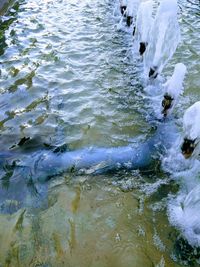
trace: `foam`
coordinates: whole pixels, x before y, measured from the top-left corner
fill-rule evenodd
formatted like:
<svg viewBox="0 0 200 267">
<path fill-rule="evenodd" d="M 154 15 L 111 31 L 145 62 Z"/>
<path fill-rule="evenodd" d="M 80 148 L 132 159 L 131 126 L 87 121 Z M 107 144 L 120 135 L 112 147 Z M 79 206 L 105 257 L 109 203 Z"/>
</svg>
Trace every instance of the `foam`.
<svg viewBox="0 0 200 267">
<path fill-rule="evenodd" d="M 170 222 L 176 227 L 180 228 L 184 236 L 188 241 L 190 245 L 195 246 L 200 246 L 200 216 L 199 212 L 200 208 L 200 185 L 198 185 L 188 193 L 181 192 L 176 198 L 177 199 L 171 199 L 168 209 Z"/>
<path fill-rule="evenodd" d="M 180 184 L 180 190 L 177 196 L 170 199 L 168 206 L 168 211 L 169 219 L 172 225 L 173 225 L 181 231 L 182 235 L 186 238 L 190 245 L 200 247 L 200 212 L 199 214 L 200 206 L 200 186 L 199 182 L 200 170 L 200 162 L 198 159 L 199 151 L 199 143 L 193 152 L 194 156 L 189 159 L 185 159 L 181 153 L 180 148 L 183 141 L 183 137 L 180 137 L 175 144 L 168 154 L 168 157 L 164 158 L 162 162 L 163 169 L 171 173 L 171 177 L 178 180 Z M 200 114 L 200 102 L 196 102 L 196 103 L 186 110 L 183 119 L 183 124 L 185 135 L 187 138 L 200 140 L 200 126 L 199 122 Z"/>
</svg>

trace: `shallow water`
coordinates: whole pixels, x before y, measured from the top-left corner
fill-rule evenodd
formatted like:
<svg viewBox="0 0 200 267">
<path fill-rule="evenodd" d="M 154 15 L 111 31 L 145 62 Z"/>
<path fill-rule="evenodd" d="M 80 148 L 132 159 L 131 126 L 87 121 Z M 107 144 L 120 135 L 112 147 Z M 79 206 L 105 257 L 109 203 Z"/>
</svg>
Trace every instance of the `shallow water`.
<svg viewBox="0 0 200 267">
<path fill-rule="evenodd" d="M 26 154 L 43 149 L 62 146 L 66 149 L 75 149 L 88 146 L 120 146 L 144 140 L 151 134 L 153 125 L 146 120 L 145 103 L 141 95 L 142 85 L 140 77 L 141 66 L 138 57 L 132 56 L 132 39 L 128 32 L 117 30 L 118 19 L 112 15 L 116 4 L 106 0 L 91 0 L 77 1 L 29 0 L 17 2 L 1 20 L 0 33 L 0 62 L 1 66 L 0 87 L 0 118 L 1 150 L 11 152 L 17 155 Z M 160 170 L 160 162 L 148 171 L 119 172 L 115 174 L 97 176 L 89 175 L 63 174 L 44 184 L 34 184 L 26 172 L 21 177 L 21 171 L 6 165 L 1 171 L 0 257 L 1 266 L 97 266 L 182 266 L 186 264 L 190 266 L 198 266 L 194 252 L 181 238 L 178 231 L 169 224 L 166 210 L 168 195 L 178 193 L 178 185 Z M 175 115 L 181 118 L 185 109 L 199 97 L 199 61 L 200 49 L 198 35 L 200 9 L 198 2 L 180 1 L 179 18 L 182 36 L 182 41 L 173 58 L 163 71 L 164 75 L 170 75 L 175 63 L 182 62 L 189 68 L 185 83 L 186 90 L 175 111 Z"/>
</svg>

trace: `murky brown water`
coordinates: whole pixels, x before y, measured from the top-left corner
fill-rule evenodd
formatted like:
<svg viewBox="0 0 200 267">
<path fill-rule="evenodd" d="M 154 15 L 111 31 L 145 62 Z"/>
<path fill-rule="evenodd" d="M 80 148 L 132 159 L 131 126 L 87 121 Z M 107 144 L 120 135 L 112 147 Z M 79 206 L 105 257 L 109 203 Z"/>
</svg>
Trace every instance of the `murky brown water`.
<svg viewBox="0 0 200 267">
<path fill-rule="evenodd" d="M 145 104 L 138 93 L 141 89 L 137 59 L 132 58 L 131 49 L 131 40 L 128 34 L 116 30 L 116 19 L 112 16 L 115 5 L 112 1 L 86 0 L 57 0 L 28 0 L 17 2 L 7 14 L 1 18 L 0 33 L 0 62 L 1 66 L 0 87 L 0 120 L 1 150 L 16 153 L 27 153 L 44 148 L 44 144 L 51 146 L 59 146 L 66 144 L 68 148 L 73 149 L 88 146 L 121 146 L 135 141 L 134 137 L 144 138 L 152 127 L 146 121 L 142 111 Z M 119 172 L 115 174 L 96 176 L 88 175 L 63 174 L 45 184 L 32 184 L 18 173 L 4 167 L 1 171 L 1 175 L 0 254 L 0 266 L 37 266 L 98 267 L 181 266 L 185 263 L 191 266 L 199 266 L 192 260 L 188 260 L 186 251 L 178 246 L 179 234 L 169 223 L 166 212 L 167 197 L 169 193 L 176 193 L 177 185 L 158 169 L 142 173 L 136 172 Z M 181 61 L 188 66 L 188 75 L 186 81 L 186 95 L 181 99 L 176 112 L 177 116 L 182 116 L 184 110 L 199 97 L 199 47 L 198 33 L 200 9 L 197 2 L 181 1 L 180 6 L 180 21 L 183 40 L 171 62 L 165 70 L 166 74 L 170 74 L 174 63 Z M 20 146 L 20 140 L 25 137 L 31 140 Z"/>
</svg>

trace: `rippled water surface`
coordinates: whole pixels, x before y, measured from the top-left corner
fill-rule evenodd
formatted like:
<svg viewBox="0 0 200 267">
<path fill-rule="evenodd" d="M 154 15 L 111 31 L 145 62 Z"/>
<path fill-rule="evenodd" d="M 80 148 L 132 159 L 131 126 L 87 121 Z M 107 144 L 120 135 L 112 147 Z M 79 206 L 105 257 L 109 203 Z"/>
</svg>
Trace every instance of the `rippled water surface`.
<svg viewBox="0 0 200 267">
<path fill-rule="evenodd" d="M 132 53 L 132 38 L 126 30 L 117 31 L 118 18 L 113 15 L 116 5 L 115 1 L 103 0 L 25 0 L 19 1 L 0 19 L 0 132 L 1 150 L 9 154 L 24 155 L 44 149 L 74 149 L 91 146 L 120 146 L 146 139 L 153 131 L 152 126 L 145 117 L 145 101 L 141 96 L 142 84 L 140 78 L 140 61 Z M 195 257 L 195 252 L 185 242 L 169 223 L 166 210 L 168 194 L 176 194 L 179 186 L 161 171 L 158 163 L 152 170 L 141 172 L 137 171 L 129 172 L 124 171 L 106 175 L 77 175 L 72 172 L 58 176 L 43 184 L 35 184 L 26 174 L 22 177 L 20 171 L 9 165 L 1 168 L 0 225 L 0 266 L 53 266 L 94 267 L 185 266 L 199 266 Z M 180 101 L 174 114 L 178 117 L 182 117 L 184 110 L 200 97 L 199 87 L 200 83 L 199 66 L 200 48 L 199 41 L 200 9 L 198 1 L 184 1 L 179 2 L 179 19 L 182 36 L 182 41 L 173 58 L 164 70 L 165 76 L 170 75 L 175 63 L 182 62 L 188 66 L 188 73 L 185 84 L 185 94 Z"/>
</svg>

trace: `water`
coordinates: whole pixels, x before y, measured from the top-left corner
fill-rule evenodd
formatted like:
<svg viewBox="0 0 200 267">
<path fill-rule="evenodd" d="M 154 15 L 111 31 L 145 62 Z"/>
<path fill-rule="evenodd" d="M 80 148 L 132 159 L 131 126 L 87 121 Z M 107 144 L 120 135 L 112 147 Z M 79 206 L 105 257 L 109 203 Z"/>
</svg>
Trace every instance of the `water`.
<svg viewBox="0 0 200 267">
<path fill-rule="evenodd" d="M 153 3 L 152 1 L 148 1 L 146 2 L 142 2 L 139 7 L 138 9 L 136 21 L 136 29 L 135 33 L 136 39 L 140 45 L 139 50 L 140 54 L 142 55 L 146 50 L 146 48 L 148 45 L 150 37 L 150 33 L 153 22 L 152 14 L 153 10 Z"/>
<path fill-rule="evenodd" d="M 168 61 L 173 55 L 180 41 L 180 32 L 179 25 L 177 19 L 177 10 L 178 12 L 177 0 L 163 0 L 158 8 L 150 33 L 150 40 L 149 45 L 145 54 L 145 70 L 150 76 L 154 76 L 149 74 L 151 69 L 155 71 L 155 73 L 161 73 L 165 65 Z"/>
<path fill-rule="evenodd" d="M 179 153 L 180 149 L 176 149 L 176 154 L 175 158 L 174 155 L 175 151 L 173 149 L 171 154 L 168 158 L 163 161 L 165 167 L 165 162 L 169 161 L 167 164 L 167 169 L 170 170 L 175 179 L 181 179 L 180 183 L 181 187 L 179 192 L 177 196 L 171 199 L 169 206 L 169 216 L 171 221 L 176 227 L 180 228 L 183 234 L 187 239 L 190 245 L 194 246 L 199 247 L 200 243 L 199 236 L 199 227 L 200 223 L 198 213 L 197 211 L 199 207 L 199 166 L 200 168 L 199 159 L 199 124 L 194 122 L 198 119 L 200 108 L 200 102 L 198 101 L 189 108 L 186 111 L 183 118 L 183 127 L 184 129 L 180 144 L 178 145 L 181 149 L 183 153 Z M 176 159 L 176 162 L 173 161 L 173 158 Z M 183 159 L 186 158 L 187 160 Z"/>
<path fill-rule="evenodd" d="M 0 30 L 0 62 L 1 66 L 0 87 L 0 111 L 1 150 L 10 152 L 19 158 L 44 149 L 57 149 L 72 150 L 91 146 L 114 147 L 145 141 L 156 131 L 148 113 L 148 103 L 154 104 L 153 98 L 143 99 L 144 92 L 141 78 L 141 64 L 138 55 L 133 58 L 132 39 L 129 31 L 123 24 L 120 32 L 118 29 L 119 16 L 112 16 L 116 6 L 109 1 L 89 0 L 81 1 L 40 1 L 18 1 L 2 20 Z M 94 176 L 90 174 L 78 175 L 72 171 L 55 177 L 48 182 L 34 184 L 25 169 L 21 178 L 22 170 L 9 165 L 1 169 L 1 200 L 0 233 L 1 244 L 0 255 L 0 266 L 67 266 L 114 266 L 180 266 L 186 264 L 190 266 L 198 266 L 198 252 L 189 245 L 180 235 L 180 231 L 169 223 L 168 216 L 169 196 L 179 196 L 181 183 L 163 171 L 159 161 L 148 170 L 140 171 L 122 171 L 111 174 Z M 187 66 L 188 72 L 185 82 L 185 93 L 173 112 L 178 119 L 182 118 L 185 109 L 199 98 L 199 49 L 198 34 L 200 9 L 197 2 L 180 1 L 179 6 L 179 18 L 182 40 L 174 56 L 163 70 L 163 76 L 172 75 L 175 63 L 183 62 Z M 187 199 L 184 204 L 190 206 Z"/>
</svg>

